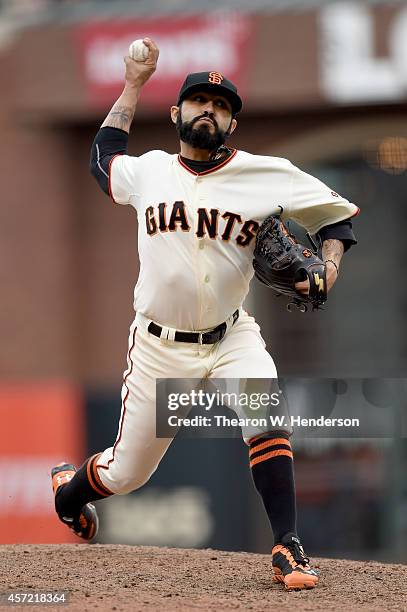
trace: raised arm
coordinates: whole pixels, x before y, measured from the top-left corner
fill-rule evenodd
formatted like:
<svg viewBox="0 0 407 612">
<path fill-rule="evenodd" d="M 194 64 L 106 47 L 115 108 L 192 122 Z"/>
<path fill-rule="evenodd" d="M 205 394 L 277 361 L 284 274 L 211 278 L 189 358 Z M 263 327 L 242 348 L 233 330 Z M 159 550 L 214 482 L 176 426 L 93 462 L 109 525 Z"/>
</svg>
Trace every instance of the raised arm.
<svg viewBox="0 0 407 612">
<path fill-rule="evenodd" d="M 91 148 L 90 171 L 104 192 L 110 196 L 109 185 L 110 165 L 115 156 L 127 154 L 128 136 L 142 87 L 156 70 L 159 53 L 157 45 L 148 37 L 142 40 L 149 49 L 148 58 L 143 62 L 138 62 L 127 56 L 123 59 L 126 65 L 125 74 L 125 85 L 123 91 L 109 112 L 96 135 Z"/>
<path fill-rule="evenodd" d="M 135 61 L 127 55 L 124 59 L 126 67 L 125 74 L 125 83 L 124 90 L 111 109 L 104 121 L 101 127 L 109 127 L 118 128 L 128 133 L 134 116 L 138 100 L 142 87 L 156 70 L 159 53 L 157 45 L 150 38 L 144 38 L 143 41 L 149 49 L 149 53 L 147 59 L 143 62 Z"/>
</svg>

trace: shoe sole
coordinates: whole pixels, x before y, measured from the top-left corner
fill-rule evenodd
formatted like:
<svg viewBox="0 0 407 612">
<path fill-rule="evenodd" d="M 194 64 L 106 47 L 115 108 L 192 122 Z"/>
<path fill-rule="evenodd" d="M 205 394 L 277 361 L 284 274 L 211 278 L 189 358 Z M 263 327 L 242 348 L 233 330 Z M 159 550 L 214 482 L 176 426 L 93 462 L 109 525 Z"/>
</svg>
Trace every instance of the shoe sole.
<svg viewBox="0 0 407 612">
<path fill-rule="evenodd" d="M 99 527 L 99 521 L 95 506 L 91 503 L 87 503 L 82 509 L 82 512 L 79 519 L 82 524 L 82 520 L 90 521 L 89 534 L 86 538 L 80 534 L 74 531 L 75 535 L 76 535 L 87 542 L 89 542 L 97 535 Z M 84 524 L 84 528 L 86 528 L 86 524 Z"/>
<path fill-rule="evenodd" d="M 307 576 L 300 573 L 291 581 L 287 583 L 284 576 L 278 568 L 273 569 L 274 573 L 273 578 L 273 582 L 283 584 L 288 591 L 295 590 L 307 590 L 312 589 L 316 587 L 318 582 L 318 576 Z M 287 578 L 292 577 L 294 574 L 290 574 Z"/>
</svg>

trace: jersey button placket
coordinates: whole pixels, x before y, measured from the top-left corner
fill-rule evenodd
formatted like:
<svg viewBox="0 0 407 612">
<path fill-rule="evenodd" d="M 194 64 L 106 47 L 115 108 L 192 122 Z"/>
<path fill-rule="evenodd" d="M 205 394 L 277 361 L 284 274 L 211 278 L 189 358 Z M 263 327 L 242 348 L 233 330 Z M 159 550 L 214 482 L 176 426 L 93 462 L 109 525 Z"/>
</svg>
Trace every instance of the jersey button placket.
<svg viewBox="0 0 407 612">
<path fill-rule="evenodd" d="M 207 200 L 204 194 L 199 191 L 201 190 L 198 190 L 198 204 L 199 208 L 204 208 Z M 197 240 L 199 240 L 199 248 L 200 250 L 204 250 L 205 246 L 205 239 L 204 237 Z"/>
<path fill-rule="evenodd" d="M 206 208 L 207 200 L 208 202 L 207 198 L 204 193 L 202 193 L 200 189 L 198 195 L 198 206 L 203 209 Z M 205 242 L 208 238 L 204 235 L 204 237 L 200 239 L 199 240 L 199 248 L 200 250 L 204 250 L 205 246 Z M 207 282 L 206 280 L 204 281 Z M 206 275 L 205 278 L 206 279 Z"/>
<path fill-rule="evenodd" d="M 205 305 L 206 301 L 205 296 L 205 277 L 206 271 L 203 269 L 204 265 L 202 258 L 204 254 L 203 252 L 205 248 L 205 237 L 200 238 L 196 237 L 197 241 L 196 257 L 197 267 L 197 277 L 199 289 L 199 327 L 205 326 L 203 323 L 203 318 L 205 311 Z M 205 207 L 205 203 L 206 199 L 204 194 L 202 191 L 202 179 L 197 174 L 195 181 L 195 193 L 194 202 L 196 209 Z M 196 219 L 198 218 L 198 214 L 196 211 Z M 195 232 L 198 230 L 196 225 Z"/>
</svg>

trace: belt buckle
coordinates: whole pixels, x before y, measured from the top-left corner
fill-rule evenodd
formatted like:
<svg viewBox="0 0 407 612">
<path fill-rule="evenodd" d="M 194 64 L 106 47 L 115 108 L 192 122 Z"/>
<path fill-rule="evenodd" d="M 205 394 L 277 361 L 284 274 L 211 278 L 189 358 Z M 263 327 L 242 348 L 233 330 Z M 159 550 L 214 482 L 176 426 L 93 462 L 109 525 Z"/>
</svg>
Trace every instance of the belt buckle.
<svg viewBox="0 0 407 612">
<path fill-rule="evenodd" d="M 203 343 L 203 334 L 202 332 L 198 332 L 198 344 L 202 345 Z"/>
</svg>

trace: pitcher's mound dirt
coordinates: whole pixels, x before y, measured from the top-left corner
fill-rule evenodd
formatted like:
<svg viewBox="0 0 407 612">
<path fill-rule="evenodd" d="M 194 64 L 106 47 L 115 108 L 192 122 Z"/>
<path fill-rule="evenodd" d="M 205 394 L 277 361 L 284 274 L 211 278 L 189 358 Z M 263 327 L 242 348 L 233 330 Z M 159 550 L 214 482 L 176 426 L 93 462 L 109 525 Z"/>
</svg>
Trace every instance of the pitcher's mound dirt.
<svg viewBox="0 0 407 612">
<path fill-rule="evenodd" d="M 407 610 L 407 566 L 402 565 L 327 559 L 314 559 L 313 563 L 321 572 L 319 585 L 311 591 L 286 592 L 282 586 L 273 583 L 271 577 L 271 555 L 226 552 L 211 550 L 191 550 L 111 545 L 79 545 L 12 545 L 0 546 L 0 591 L 49 591 L 66 590 L 70 592 L 70 602 L 68 606 L 7 607 L 6 609 L 90 611 L 198 610 L 219 612 L 223 610 L 286 611 L 380 611 Z"/>
</svg>

